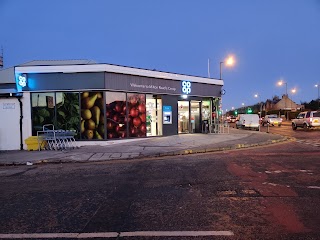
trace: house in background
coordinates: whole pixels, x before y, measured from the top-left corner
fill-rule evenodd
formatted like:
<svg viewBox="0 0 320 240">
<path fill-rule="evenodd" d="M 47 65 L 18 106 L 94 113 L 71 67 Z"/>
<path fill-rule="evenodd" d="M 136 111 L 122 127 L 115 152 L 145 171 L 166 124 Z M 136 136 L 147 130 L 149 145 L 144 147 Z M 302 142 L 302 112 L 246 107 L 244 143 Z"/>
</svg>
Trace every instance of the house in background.
<svg viewBox="0 0 320 240">
<path fill-rule="evenodd" d="M 264 109 L 265 111 L 276 110 L 286 110 L 293 111 L 300 110 L 304 109 L 304 105 L 298 104 L 297 104 L 288 97 L 288 95 L 284 94 L 281 99 L 276 96 L 272 100 L 268 99 L 265 103 L 264 105 Z"/>
<path fill-rule="evenodd" d="M 297 104 L 288 97 L 288 95 L 284 94 L 282 97 L 282 99 L 274 105 L 274 109 L 279 110 L 277 109 L 289 110 L 293 111 L 300 110 L 304 109 L 304 105 L 298 104 Z"/>
</svg>

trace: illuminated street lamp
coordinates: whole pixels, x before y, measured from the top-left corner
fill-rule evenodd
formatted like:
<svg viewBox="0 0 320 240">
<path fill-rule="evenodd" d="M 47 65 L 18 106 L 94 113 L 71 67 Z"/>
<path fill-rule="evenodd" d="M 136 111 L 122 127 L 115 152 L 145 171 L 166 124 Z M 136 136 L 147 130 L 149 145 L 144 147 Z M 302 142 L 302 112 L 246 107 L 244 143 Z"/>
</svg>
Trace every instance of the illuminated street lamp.
<svg viewBox="0 0 320 240">
<path fill-rule="evenodd" d="M 292 90 L 291 88 L 291 93 L 294 94 L 298 91 L 296 90 L 298 89 L 294 88 Z M 292 109 L 292 100 L 291 102 L 291 111 Z"/>
<path fill-rule="evenodd" d="M 255 98 L 259 98 L 259 102 L 260 100 L 259 104 L 260 102 L 260 118 L 262 114 L 262 103 L 260 94 L 255 94 L 254 96 Z"/>
<path fill-rule="evenodd" d="M 245 104 L 246 103 L 241 103 L 241 107 L 242 105 L 241 109 L 243 109 L 244 112 L 245 108 L 245 106 L 244 108 Z M 243 110 L 241 110 L 241 111 L 242 111 Z"/>
<path fill-rule="evenodd" d="M 316 84 L 315 87 L 317 88 L 318 92 L 318 99 L 317 97 L 318 101 L 318 109 L 320 109 L 320 105 L 319 92 L 319 84 Z"/>
<path fill-rule="evenodd" d="M 282 80 L 277 83 L 279 84 L 277 85 L 282 86 L 284 83 L 286 87 L 286 98 L 288 96 L 287 91 L 287 82 L 285 82 Z M 285 100 L 285 110 L 287 108 L 286 104 L 287 102 L 285 98 Z"/>
<path fill-rule="evenodd" d="M 230 56 L 224 61 L 220 62 L 220 80 L 222 80 L 222 64 L 224 63 L 228 66 L 233 66 L 235 61 L 233 57 L 234 56 Z"/>
<path fill-rule="evenodd" d="M 286 85 L 286 96 L 287 94 L 287 82 L 285 82 L 282 80 L 278 82 L 278 85 L 281 86 L 284 84 Z"/>
</svg>

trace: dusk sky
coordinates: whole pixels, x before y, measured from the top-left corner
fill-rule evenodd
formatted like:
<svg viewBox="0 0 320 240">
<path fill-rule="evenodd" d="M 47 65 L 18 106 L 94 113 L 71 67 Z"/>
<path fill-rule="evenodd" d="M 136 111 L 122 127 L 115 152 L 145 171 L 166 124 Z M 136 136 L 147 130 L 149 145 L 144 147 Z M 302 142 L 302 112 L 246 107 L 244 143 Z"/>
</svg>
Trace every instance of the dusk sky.
<svg viewBox="0 0 320 240">
<path fill-rule="evenodd" d="M 287 83 L 289 97 L 298 103 L 302 101 L 310 101 L 317 98 L 317 89 L 314 85 L 320 82 L 320 0 L 270 0 L 266 1 L 252 0 L 134 0 L 57 0 L 53 1 L 33 0 L 0 0 L 0 44 L 4 52 L 4 68 L 10 67 L 33 60 L 91 59 L 99 63 L 107 63 L 204 77 L 208 77 L 208 59 L 210 59 L 210 78 L 219 78 L 219 63 L 232 54 L 237 61 L 233 67 L 223 66 L 222 72 L 226 93 L 223 97 L 223 110 L 240 107 L 242 103 L 250 105 L 260 101 L 253 96 L 258 93 L 263 101 L 276 95 L 280 96 L 285 93 L 285 86 L 277 86 L 277 82 L 281 79 Z M 293 96 L 290 90 L 295 87 L 297 91 Z"/>
</svg>

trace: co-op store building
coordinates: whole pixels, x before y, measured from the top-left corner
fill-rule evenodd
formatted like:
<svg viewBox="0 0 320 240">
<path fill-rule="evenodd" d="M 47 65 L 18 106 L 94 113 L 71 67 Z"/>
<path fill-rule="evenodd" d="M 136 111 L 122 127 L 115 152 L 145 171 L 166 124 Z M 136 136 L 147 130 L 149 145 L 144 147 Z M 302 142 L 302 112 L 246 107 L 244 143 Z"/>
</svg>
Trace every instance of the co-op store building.
<svg viewBox="0 0 320 240">
<path fill-rule="evenodd" d="M 42 126 L 46 124 L 54 124 L 55 129 L 77 130 L 76 139 L 87 141 L 173 135 L 183 133 L 201 133 L 204 121 L 212 122 L 221 96 L 222 80 L 164 72 L 107 64 L 69 64 L 65 62 L 48 65 L 32 62 L 26 65 L 19 65 L 14 68 L 14 80 L 16 84 L 15 94 L 0 94 L 1 107 L 0 111 L 1 117 L 0 150 L 22 149 L 26 138 L 37 135 L 37 131 L 42 130 Z"/>
</svg>

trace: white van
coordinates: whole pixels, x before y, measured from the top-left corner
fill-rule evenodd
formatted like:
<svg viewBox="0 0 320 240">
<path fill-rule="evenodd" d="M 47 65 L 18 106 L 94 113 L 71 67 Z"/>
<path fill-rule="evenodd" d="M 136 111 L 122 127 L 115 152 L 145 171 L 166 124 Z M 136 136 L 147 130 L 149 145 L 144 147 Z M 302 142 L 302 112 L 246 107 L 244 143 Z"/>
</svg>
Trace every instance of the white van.
<svg viewBox="0 0 320 240">
<path fill-rule="evenodd" d="M 238 116 L 238 120 L 236 122 L 236 129 L 241 128 L 246 129 L 244 128 L 250 129 L 254 129 L 257 131 L 261 130 L 260 129 L 259 119 L 259 115 L 257 114 L 241 114 Z"/>
</svg>

